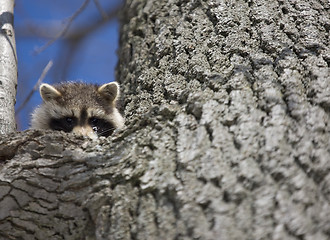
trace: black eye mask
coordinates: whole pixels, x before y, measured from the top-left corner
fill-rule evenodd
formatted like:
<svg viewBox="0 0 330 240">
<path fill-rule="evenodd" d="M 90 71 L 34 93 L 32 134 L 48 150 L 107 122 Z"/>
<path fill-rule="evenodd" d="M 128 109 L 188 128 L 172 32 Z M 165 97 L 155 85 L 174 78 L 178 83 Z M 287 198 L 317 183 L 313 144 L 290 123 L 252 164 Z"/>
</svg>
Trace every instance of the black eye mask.
<svg viewBox="0 0 330 240">
<path fill-rule="evenodd" d="M 111 123 L 102 119 L 94 117 L 93 117 L 88 120 L 88 123 L 97 134 L 99 136 L 103 136 L 107 137 L 111 135 L 113 132 L 115 128 L 114 127 Z"/>
<path fill-rule="evenodd" d="M 62 118 L 58 118 L 60 119 L 53 118 L 50 120 L 49 127 L 53 130 L 55 130 L 67 132 L 71 132 L 76 125 L 77 127 L 78 121 L 79 120 L 75 117 L 64 117 Z"/>
</svg>

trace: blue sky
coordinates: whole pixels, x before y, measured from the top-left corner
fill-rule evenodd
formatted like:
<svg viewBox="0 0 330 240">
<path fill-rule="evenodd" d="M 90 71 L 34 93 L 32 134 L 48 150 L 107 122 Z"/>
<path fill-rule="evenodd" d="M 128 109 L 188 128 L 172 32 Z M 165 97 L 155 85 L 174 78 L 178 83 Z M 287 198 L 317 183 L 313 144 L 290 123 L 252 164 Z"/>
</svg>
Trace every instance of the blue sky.
<svg viewBox="0 0 330 240">
<path fill-rule="evenodd" d="M 81 81 L 101 84 L 115 80 L 115 67 L 117 63 L 116 51 L 118 47 L 119 35 L 119 25 L 116 19 L 110 21 L 106 24 L 96 30 L 79 44 L 74 54 L 70 54 L 72 60 L 67 71 L 65 78 L 60 70 L 62 65 L 66 65 L 67 54 L 73 48 L 60 39 L 40 53 L 36 52 L 50 40 L 42 36 L 47 35 L 56 36 L 63 28 L 66 20 L 78 10 L 85 0 L 20 0 L 16 0 L 16 3 L 14 12 L 15 18 L 14 22 L 15 26 L 18 61 L 18 84 L 16 108 L 20 106 L 37 81 L 46 65 L 50 60 L 54 61 L 54 65 L 47 74 L 43 82 L 51 83 L 68 80 L 73 81 Z M 71 29 L 84 28 L 93 19 L 102 17 L 95 4 L 94 0 L 90 0 L 84 11 L 75 19 L 69 29 L 69 33 Z M 37 90 L 23 110 L 16 115 L 18 130 L 26 130 L 29 126 L 30 114 L 37 105 L 41 103 L 41 99 Z M 121 2 L 121 0 L 97 0 L 105 11 L 111 8 L 115 9 Z"/>
</svg>

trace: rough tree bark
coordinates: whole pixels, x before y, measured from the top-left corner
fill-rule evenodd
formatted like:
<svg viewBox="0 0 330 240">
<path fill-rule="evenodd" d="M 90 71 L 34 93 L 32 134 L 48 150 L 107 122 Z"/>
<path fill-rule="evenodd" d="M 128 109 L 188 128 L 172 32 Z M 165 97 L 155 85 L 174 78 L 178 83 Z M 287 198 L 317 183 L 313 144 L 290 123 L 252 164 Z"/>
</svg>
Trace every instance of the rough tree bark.
<svg viewBox="0 0 330 240">
<path fill-rule="evenodd" d="M 14 0 L 0 0 L 0 25 L 1 29 L 0 38 L 0 134 L 8 134 L 16 131 L 15 117 L 15 113 L 14 108 L 16 95 L 17 77 L 17 67 L 16 46 L 14 33 L 13 22 Z"/>
<path fill-rule="evenodd" d="M 124 89 L 124 100 L 127 128 L 111 138 L 92 141 L 57 132 L 28 131 L 14 135 L 0 143 L 2 163 L 0 173 L 0 238 L 5 239 L 277 239 L 330 239 L 330 233 L 330 140 L 329 29 L 328 1 L 287 1 L 220 1 L 178 0 L 166 1 L 128 0 L 123 13 L 119 55 L 118 78 Z"/>
</svg>

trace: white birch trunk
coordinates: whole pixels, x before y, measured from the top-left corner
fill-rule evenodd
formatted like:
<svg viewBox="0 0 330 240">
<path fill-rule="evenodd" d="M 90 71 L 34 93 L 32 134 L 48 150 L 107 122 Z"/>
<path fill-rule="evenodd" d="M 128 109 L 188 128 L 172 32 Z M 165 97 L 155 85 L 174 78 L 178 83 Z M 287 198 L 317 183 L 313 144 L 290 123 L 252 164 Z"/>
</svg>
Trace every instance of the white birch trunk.
<svg viewBox="0 0 330 240">
<path fill-rule="evenodd" d="M 16 47 L 13 23 L 14 15 L 14 0 L 0 0 L 0 68 L 0 134 L 6 134 L 11 133 L 16 131 L 15 114 L 14 107 L 16 99 L 17 75 L 17 62 Z"/>
</svg>

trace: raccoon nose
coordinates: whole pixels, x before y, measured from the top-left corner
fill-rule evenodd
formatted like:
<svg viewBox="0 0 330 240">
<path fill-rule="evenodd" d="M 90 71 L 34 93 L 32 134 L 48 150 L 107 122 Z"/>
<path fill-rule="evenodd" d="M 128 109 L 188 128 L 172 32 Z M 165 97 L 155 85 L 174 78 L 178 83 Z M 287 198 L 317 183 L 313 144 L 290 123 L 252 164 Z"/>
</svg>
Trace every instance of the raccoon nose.
<svg viewBox="0 0 330 240">
<path fill-rule="evenodd" d="M 92 139 L 96 139 L 97 137 L 97 135 L 90 126 L 77 126 L 73 128 L 72 132 L 78 135 L 82 136 L 86 136 Z"/>
</svg>

